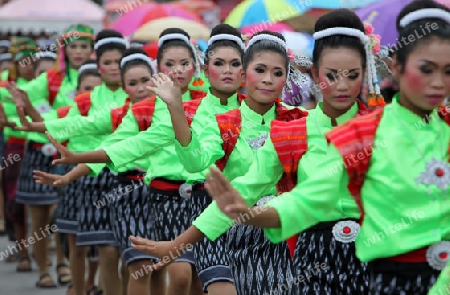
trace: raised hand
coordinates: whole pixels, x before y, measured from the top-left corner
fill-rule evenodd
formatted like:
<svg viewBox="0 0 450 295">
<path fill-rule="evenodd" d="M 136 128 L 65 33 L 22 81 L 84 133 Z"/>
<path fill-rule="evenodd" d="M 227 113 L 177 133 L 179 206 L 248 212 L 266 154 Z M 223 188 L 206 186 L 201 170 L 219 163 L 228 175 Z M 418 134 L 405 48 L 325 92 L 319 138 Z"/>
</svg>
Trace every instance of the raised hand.
<svg viewBox="0 0 450 295">
<path fill-rule="evenodd" d="M 0 103 L 0 126 L 2 126 L 12 128 L 16 128 L 16 126 L 17 126 L 15 122 L 10 121 L 9 122 L 4 110 L 3 105 L 4 104 Z"/>
<path fill-rule="evenodd" d="M 154 270 L 158 270 L 164 267 L 173 262 L 173 261 L 184 253 L 184 250 L 178 249 L 174 241 L 162 241 L 158 242 L 146 239 L 139 237 L 130 236 L 131 246 L 132 248 L 143 252 L 150 255 L 154 256 L 160 259 L 160 262 L 153 266 Z"/>
<path fill-rule="evenodd" d="M 31 108 L 33 108 L 27 93 L 19 88 L 14 82 L 12 82 L 7 84 L 6 88 L 11 94 L 13 98 L 12 101 L 15 102 L 16 106 L 21 107 L 27 110 Z"/>
<path fill-rule="evenodd" d="M 248 213 L 250 209 L 242 197 L 237 190 L 233 188 L 231 184 L 221 172 L 215 168 L 210 168 L 210 172 L 207 176 L 205 184 L 205 187 L 210 195 L 216 202 L 220 210 L 224 213 L 230 218 L 234 220 L 239 221 L 239 219 L 244 213 Z"/>
<path fill-rule="evenodd" d="M 21 127 L 17 126 L 13 128 L 16 130 L 23 131 L 34 131 L 32 127 L 32 125 L 27 119 L 25 115 L 24 109 L 21 107 L 17 106 L 16 109 L 18 117 L 19 115 L 20 122 L 22 126 Z"/>
<path fill-rule="evenodd" d="M 67 185 L 71 182 L 69 178 L 65 175 L 60 175 L 48 173 L 36 170 L 34 170 L 33 173 L 33 179 L 34 177 L 36 183 L 41 184 L 45 184 L 53 186 L 59 187 Z"/>
<path fill-rule="evenodd" d="M 160 73 L 153 75 L 152 80 L 154 87 L 148 86 L 148 90 L 152 91 L 168 105 L 182 105 L 182 95 L 178 80 L 177 79 L 173 79 L 162 73 Z"/>
<path fill-rule="evenodd" d="M 64 146 L 53 138 L 48 132 L 44 132 L 49 140 L 57 150 L 60 154 L 62 158 L 51 161 L 53 165 L 62 164 L 78 164 L 78 160 L 75 153 L 71 151 Z"/>
</svg>

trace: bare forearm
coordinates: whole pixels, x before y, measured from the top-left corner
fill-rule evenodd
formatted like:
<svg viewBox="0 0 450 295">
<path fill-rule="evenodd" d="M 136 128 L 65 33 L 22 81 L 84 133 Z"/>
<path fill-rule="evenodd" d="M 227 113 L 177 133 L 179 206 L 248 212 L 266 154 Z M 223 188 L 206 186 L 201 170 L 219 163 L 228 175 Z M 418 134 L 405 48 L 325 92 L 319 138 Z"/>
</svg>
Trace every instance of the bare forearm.
<svg viewBox="0 0 450 295">
<path fill-rule="evenodd" d="M 192 248 L 193 245 L 202 240 L 205 236 L 203 233 L 194 226 L 190 226 L 185 232 L 177 237 L 174 241 L 177 246 L 178 249 L 188 250 L 188 249 Z"/>
<path fill-rule="evenodd" d="M 191 141 L 191 131 L 188 124 L 184 110 L 183 105 L 179 104 L 181 105 L 168 106 L 171 117 L 174 132 L 176 138 L 183 147 L 188 146 Z"/>
<path fill-rule="evenodd" d="M 28 115 L 32 120 L 34 122 L 42 122 L 44 121 L 40 114 L 36 109 L 31 107 L 32 108 L 28 108 L 26 111 Z"/>
<path fill-rule="evenodd" d="M 42 122 L 32 122 L 31 124 L 30 122 L 31 130 L 35 132 L 45 133 L 47 130 L 44 123 Z"/>
<path fill-rule="evenodd" d="M 247 214 L 241 214 L 235 222 L 258 227 L 265 228 L 277 228 L 281 227 L 280 219 L 278 213 L 274 208 L 263 206 L 259 206 L 251 208 Z"/>
<path fill-rule="evenodd" d="M 109 157 L 103 149 L 98 150 L 79 153 L 75 153 L 74 156 L 74 160 L 70 162 L 74 164 L 85 163 L 110 163 L 111 161 Z"/>
<path fill-rule="evenodd" d="M 90 169 L 86 164 L 79 164 L 65 175 L 68 177 L 70 181 L 74 181 L 82 177 L 89 174 L 91 170 Z"/>
</svg>

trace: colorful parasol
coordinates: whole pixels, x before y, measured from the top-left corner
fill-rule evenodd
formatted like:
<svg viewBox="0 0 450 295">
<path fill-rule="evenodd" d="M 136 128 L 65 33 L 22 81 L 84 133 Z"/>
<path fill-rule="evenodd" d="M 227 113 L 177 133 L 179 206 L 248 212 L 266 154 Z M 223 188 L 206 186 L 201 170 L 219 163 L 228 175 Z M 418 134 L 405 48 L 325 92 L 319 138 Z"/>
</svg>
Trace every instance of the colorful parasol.
<svg viewBox="0 0 450 295">
<path fill-rule="evenodd" d="M 193 20 L 197 22 L 202 23 L 201 18 L 197 15 L 177 5 L 173 4 L 145 4 L 133 9 L 131 9 L 125 13 L 114 22 L 111 28 L 118 31 L 124 35 L 129 36 L 142 26 L 150 21 L 171 16 L 175 16 L 180 18 L 185 19 Z M 173 24 L 177 26 L 179 25 Z"/>
<path fill-rule="evenodd" d="M 158 19 L 147 23 L 137 30 L 133 36 L 133 40 L 142 40 L 149 41 L 158 40 L 160 34 L 164 29 L 174 27 L 174 26 L 182 28 L 190 35 L 192 39 L 201 39 L 208 40 L 211 32 L 209 28 L 202 24 L 196 21 L 189 20 L 178 17 L 166 17 L 164 18 Z"/>
</svg>

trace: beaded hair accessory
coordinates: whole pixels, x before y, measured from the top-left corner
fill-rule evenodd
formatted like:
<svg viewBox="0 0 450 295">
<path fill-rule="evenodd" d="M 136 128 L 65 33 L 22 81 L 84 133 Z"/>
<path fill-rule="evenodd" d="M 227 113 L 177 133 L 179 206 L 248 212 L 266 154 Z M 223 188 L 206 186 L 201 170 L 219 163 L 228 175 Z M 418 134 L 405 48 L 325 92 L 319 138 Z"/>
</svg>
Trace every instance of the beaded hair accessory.
<svg viewBox="0 0 450 295">
<path fill-rule="evenodd" d="M 13 55 L 11 54 L 13 53 L 2 53 L 4 54 L 0 54 L 0 61 L 12 60 Z"/>
<path fill-rule="evenodd" d="M 172 34 L 167 34 L 159 38 L 158 43 L 158 48 L 160 48 L 163 44 L 164 43 L 170 40 L 181 40 L 185 42 L 188 46 L 190 46 L 195 56 L 195 74 L 196 80 L 200 80 L 201 62 L 202 58 L 200 52 L 190 40 L 188 37 L 183 34 L 179 33 L 170 33 Z"/>
<path fill-rule="evenodd" d="M 220 34 L 212 37 L 208 40 L 208 46 L 210 46 L 214 43 L 221 40 L 228 40 L 236 43 L 240 46 L 243 51 L 245 51 L 245 45 L 241 38 L 238 37 L 230 34 Z"/>
<path fill-rule="evenodd" d="M 345 27 L 333 27 L 335 28 L 330 28 L 317 32 L 313 36 L 315 40 L 317 40 L 328 37 L 336 35 L 343 35 L 355 37 L 361 41 L 365 48 L 367 60 L 367 66 L 365 78 L 367 82 L 369 89 L 369 99 L 368 104 L 373 107 L 385 105 L 384 99 L 381 94 L 380 88 L 377 82 L 378 80 L 375 59 L 373 52 L 374 48 L 374 43 L 368 35 L 361 31 L 357 29 Z"/>
<path fill-rule="evenodd" d="M 288 92 L 293 93 L 292 83 L 296 85 L 298 88 L 303 89 L 308 79 L 306 75 L 301 72 L 297 67 L 299 66 L 304 67 L 311 67 L 312 63 L 307 57 L 298 54 L 294 54 L 289 50 L 285 41 L 275 36 L 267 34 L 260 34 L 251 38 L 248 42 L 246 49 L 246 51 L 252 46 L 259 41 L 269 41 L 274 42 L 281 46 L 286 52 L 290 60 L 289 68 L 287 71 L 287 75 L 285 87 L 283 92 Z"/>
<path fill-rule="evenodd" d="M 399 23 L 402 28 L 404 28 L 413 22 L 424 19 L 440 19 L 450 24 L 450 13 L 442 9 L 436 8 L 429 8 L 425 9 L 422 9 L 409 13 L 402 18 Z"/>
<path fill-rule="evenodd" d="M 57 58 L 57 54 L 53 52 L 47 51 L 41 51 L 36 54 L 36 57 L 41 58 L 50 58 L 54 60 L 58 59 Z"/>
<path fill-rule="evenodd" d="M 141 53 L 136 53 L 127 56 L 121 59 L 120 66 L 122 69 L 126 63 L 131 61 L 134 60 L 140 60 L 146 62 L 150 67 L 152 71 L 152 74 L 156 74 L 157 72 L 157 71 L 151 59 L 147 56 Z"/>
<path fill-rule="evenodd" d="M 98 68 L 96 64 L 94 63 L 91 63 L 83 65 L 78 69 L 78 73 L 80 74 L 84 71 L 91 69 L 93 70 L 97 70 Z"/>
<path fill-rule="evenodd" d="M 114 37 L 109 37 L 100 40 L 96 42 L 94 46 L 94 50 L 96 50 L 100 47 L 106 44 L 109 44 L 114 43 L 123 45 L 124 47 L 128 49 L 129 48 L 129 44 L 124 38 Z"/>
</svg>

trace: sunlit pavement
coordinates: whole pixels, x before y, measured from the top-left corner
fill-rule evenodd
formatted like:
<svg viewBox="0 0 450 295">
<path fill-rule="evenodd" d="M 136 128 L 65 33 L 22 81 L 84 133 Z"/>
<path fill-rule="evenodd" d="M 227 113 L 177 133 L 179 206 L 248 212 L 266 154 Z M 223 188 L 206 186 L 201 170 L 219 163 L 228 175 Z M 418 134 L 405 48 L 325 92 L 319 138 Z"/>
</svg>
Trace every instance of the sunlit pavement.
<svg viewBox="0 0 450 295">
<path fill-rule="evenodd" d="M 0 295 L 25 295 L 29 294 L 34 295 L 65 295 L 66 293 L 67 287 L 63 287 L 59 286 L 55 289 L 38 289 L 35 285 L 38 280 L 38 275 L 37 266 L 34 260 L 32 260 L 32 272 L 18 273 L 16 270 L 17 263 L 8 263 L 3 260 L 0 263 Z M 53 261 L 53 266 L 49 268 L 50 274 L 56 283 L 57 279 L 56 272 L 56 255 L 50 256 Z M 8 246 L 12 246 L 14 244 L 8 242 L 6 237 L 0 237 L 0 252 L 7 250 Z M 29 249 L 29 250 L 31 254 L 31 249 Z"/>
</svg>

